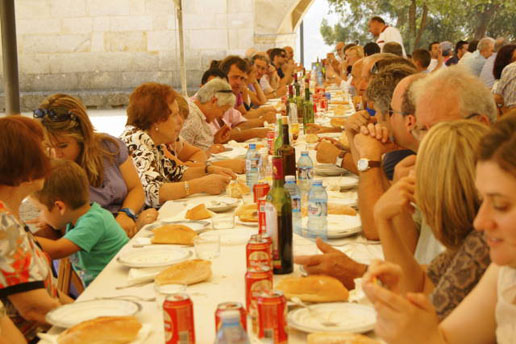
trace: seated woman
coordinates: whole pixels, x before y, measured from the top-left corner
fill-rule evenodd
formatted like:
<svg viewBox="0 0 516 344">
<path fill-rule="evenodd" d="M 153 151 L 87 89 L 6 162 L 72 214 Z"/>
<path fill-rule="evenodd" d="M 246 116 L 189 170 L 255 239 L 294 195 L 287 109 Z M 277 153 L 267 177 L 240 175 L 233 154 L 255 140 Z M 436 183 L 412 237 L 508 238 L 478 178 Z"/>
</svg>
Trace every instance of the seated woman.
<svg viewBox="0 0 516 344">
<path fill-rule="evenodd" d="M 402 278 L 400 268 L 393 264 L 375 264 L 365 277 L 364 290 L 376 308 L 377 314 L 376 333 L 389 343 L 476 344 L 493 343 L 506 344 L 513 343 L 516 336 L 516 229 L 514 225 L 516 219 L 516 114 L 512 114 L 497 122 L 490 133 L 483 137 L 479 145 L 475 184 L 482 201 L 474 222 L 475 229 L 484 236 L 489 246 L 489 253 L 492 263 L 476 287 L 457 307 L 451 314 L 440 323 L 433 307 L 424 294 L 411 293 L 399 295 L 400 287 L 398 282 Z M 371 282 L 377 278 L 382 281 L 386 288 L 381 287 Z M 439 127 L 430 129 L 429 135 Z"/>
<path fill-rule="evenodd" d="M 247 73 L 247 81 L 242 88 L 242 92 L 244 103 L 247 109 L 256 108 L 263 105 L 267 102 L 267 98 L 264 93 L 257 79 L 256 71 L 256 67 L 248 60 L 248 65 L 249 67 Z"/>
<path fill-rule="evenodd" d="M 66 94 L 56 94 L 46 98 L 34 112 L 34 117 L 38 118 L 44 126 L 52 152 L 59 159 L 71 160 L 79 164 L 86 172 L 90 186 L 90 200 L 97 203 L 115 215 L 117 221 L 129 237 L 133 236 L 141 226 L 154 221 L 157 217 L 157 213 L 154 209 L 143 211 L 137 219 L 136 215 L 140 212 L 144 204 L 144 192 L 132 160 L 128 157 L 127 147 L 118 139 L 109 135 L 95 132 L 85 107 L 79 99 Z"/>
<path fill-rule="evenodd" d="M 45 321 L 46 313 L 64 303 L 73 301 L 57 291 L 57 282 L 53 277 L 49 259 L 47 255 L 43 252 L 26 226 L 20 219 L 19 212 L 19 207 L 23 199 L 42 188 L 45 176 L 48 172 L 50 167 L 49 160 L 42 146 L 43 136 L 43 130 L 38 122 L 31 119 L 19 116 L 8 116 L 0 119 L 0 299 L 13 323 L 18 327 L 28 341 L 36 339 L 36 333 L 49 328 Z M 3 332 L 1 337 L 5 338 Z"/>
<path fill-rule="evenodd" d="M 376 225 L 378 229 L 385 259 L 400 265 L 403 272 L 403 280 L 399 283 L 403 291 L 417 291 L 432 295 L 432 299 L 440 317 L 444 317 L 458 305 L 465 296 L 476 284 L 489 264 L 488 248 L 482 236 L 473 230 L 473 218 L 480 204 L 479 196 L 474 191 L 474 152 L 482 136 L 488 131 L 487 127 L 475 121 L 462 120 L 442 123 L 428 133 L 418 151 L 416 176 L 409 176 L 401 179 L 390 187 L 376 203 L 374 213 Z M 410 202 L 416 202 L 437 239 L 448 249 L 432 261 L 426 271 L 417 261 L 405 243 L 408 233 L 403 228 L 398 228 L 393 220 L 398 214 L 415 211 Z M 327 249 L 328 254 L 333 255 L 334 268 L 331 274 L 344 281 L 361 276 L 367 267 L 348 258 L 340 251 Z M 316 265 L 303 261 L 308 258 L 297 258 L 297 262 L 310 265 Z M 309 266 L 307 270 L 311 273 L 318 273 Z"/>
<path fill-rule="evenodd" d="M 26 344 L 27 342 L 24 337 L 21 333 L 16 327 L 11 320 L 6 314 L 6 310 L 1 301 L 0 302 L 0 344 Z"/>
<path fill-rule="evenodd" d="M 148 207 L 158 208 L 164 201 L 182 198 L 194 193 L 205 192 L 211 194 L 219 194 L 225 190 L 231 179 L 237 178 L 235 174 L 229 169 L 207 163 L 199 167 L 189 167 L 178 164 L 177 160 L 167 157 L 167 150 L 166 146 L 176 142 L 183 123 L 176 100 L 177 94 L 171 87 L 167 85 L 150 82 L 141 85 L 132 92 L 127 110 L 128 119 L 126 127 L 120 138 L 126 144 L 134 162 L 145 192 L 145 202 Z"/>
</svg>

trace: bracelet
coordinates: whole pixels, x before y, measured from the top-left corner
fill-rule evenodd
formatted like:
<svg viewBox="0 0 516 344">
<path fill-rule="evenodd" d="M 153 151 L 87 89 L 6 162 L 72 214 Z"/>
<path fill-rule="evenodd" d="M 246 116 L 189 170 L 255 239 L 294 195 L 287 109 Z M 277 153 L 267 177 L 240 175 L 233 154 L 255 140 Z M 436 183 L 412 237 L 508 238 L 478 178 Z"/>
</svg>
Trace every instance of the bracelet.
<svg viewBox="0 0 516 344">
<path fill-rule="evenodd" d="M 135 213 L 129 208 L 123 208 L 119 210 L 118 213 L 123 213 L 127 215 L 129 217 L 134 221 L 138 220 L 137 219 L 137 217 Z"/>
<path fill-rule="evenodd" d="M 184 184 L 184 188 L 186 196 L 188 196 L 190 193 L 190 186 L 188 181 L 185 181 Z"/>
</svg>

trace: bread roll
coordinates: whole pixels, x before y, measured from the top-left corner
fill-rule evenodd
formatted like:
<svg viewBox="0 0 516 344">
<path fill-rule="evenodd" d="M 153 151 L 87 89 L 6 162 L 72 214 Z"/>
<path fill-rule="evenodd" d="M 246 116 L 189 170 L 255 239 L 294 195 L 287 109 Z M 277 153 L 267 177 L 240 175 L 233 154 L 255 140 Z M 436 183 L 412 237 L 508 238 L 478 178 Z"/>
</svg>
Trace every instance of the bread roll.
<svg viewBox="0 0 516 344">
<path fill-rule="evenodd" d="M 111 316 L 109 317 L 100 317 L 82 322 L 66 330 L 59 335 L 57 341 L 58 344 L 124 344 L 129 343 L 135 340 L 142 326 L 138 320 L 133 316 Z"/>
<path fill-rule="evenodd" d="M 330 333 L 312 333 L 307 336 L 307 344 L 379 344 L 379 342 L 363 335 L 344 332 L 334 332 Z"/>
<path fill-rule="evenodd" d="M 332 202 L 328 203 L 328 214 L 339 215 L 345 215 L 354 216 L 357 214 L 356 210 L 346 205 L 331 203 Z"/>
<path fill-rule="evenodd" d="M 332 118 L 330 122 L 331 125 L 336 128 L 339 128 L 344 126 L 346 122 L 346 119 L 342 118 Z"/>
<path fill-rule="evenodd" d="M 342 105 L 348 104 L 350 103 L 346 100 L 340 100 L 334 99 L 330 102 L 333 104 L 337 104 Z"/>
<path fill-rule="evenodd" d="M 306 142 L 311 144 L 314 143 L 318 142 L 319 138 L 316 134 L 307 134 L 305 140 Z"/>
<path fill-rule="evenodd" d="M 211 213 L 207 210 L 204 204 L 199 204 L 199 205 L 192 208 L 187 211 L 185 217 L 186 219 L 195 220 L 201 220 L 205 219 L 210 218 L 212 217 Z"/>
<path fill-rule="evenodd" d="M 239 181 L 235 181 L 235 182 L 229 184 L 227 188 L 227 193 L 230 197 L 237 198 L 242 198 L 243 195 L 247 195 L 250 194 L 251 190 L 250 189 L 246 184 Z"/>
<path fill-rule="evenodd" d="M 193 240 L 197 235 L 197 233 L 189 227 L 183 225 L 173 224 L 169 224 L 153 229 L 154 237 L 150 240 L 154 244 L 174 244 L 193 245 Z"/>
<path fill-rule="evenodd" d="M 305 277 L 287 277 L 280 280 L 275 289 L 283 291 L 287 298 L 297 297 L 303 301 L 312 302 L 327 302 L 346 301 L 349 295 L 348 291 L 340 281 L 333 277 L 322 275 L 313 275 Z"/>
<path fill-rule="evenodd" d="M 257 204 L 255 203 L 251 203 L 249 204 L 245 204 L 238 208 L 235 214 L 237 215 L 242 222 L 258 222 L 258 211 Z"/>
<path fill-rule="evenodd" d="M 198 259 L 194 259 L 175 264 L 165 269 L 156 276 L 155 281 L 158 285 L 173 284 L 184 284 L 189 285 L 201 282 L 207 280 L 211 275 L 211 262 L 209 261 Z"/>
<path fill-rule="evenodd" d="M 349 145 L 349 141 L 347 136 L 345 132 L 344 132 L 340 135 L 339 140 L 339 141 L 345 149 L 349 150 L 350 146 Z"/>
</svg>

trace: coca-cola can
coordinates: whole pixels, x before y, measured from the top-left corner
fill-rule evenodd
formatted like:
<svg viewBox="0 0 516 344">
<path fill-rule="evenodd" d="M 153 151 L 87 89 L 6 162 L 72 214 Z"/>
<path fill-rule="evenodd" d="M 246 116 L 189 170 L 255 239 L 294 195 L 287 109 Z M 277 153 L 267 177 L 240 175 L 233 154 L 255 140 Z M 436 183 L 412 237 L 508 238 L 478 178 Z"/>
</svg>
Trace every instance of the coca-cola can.
<svg viewBox="0 0 516 344">
<path fill-rule="evenodd" d="M 257 319 L 258 326 L 257 333 L 257 337 L 260 339 L 265 339 L 268 343 L 281 344 L 287 343 L 288 339 L 287 324 L 287 306 L 286 299 L 283 293 L 279 291 L 274 291 L 270 291 L 262 292 L 256 295 Z"/>
<path fill-rule="evenodd" d="M 266 200 L 264 199 L 260 199 L 255 203 L 257 203 L 258 213 L 258 234 L 264 234 L 267 232 L 266 227 L 266 215 L 265 210 Z"/>
<path fill-rule="evenodd" d="M 222 312 L 230 310 L 238 311 L 240 314 L 240 321 L 244 329 L 247 330 L 247 313 L 243 306 L 240 302 L 226 302 L 218 304 L 215 314 L 215 321 L 216 333 L 220 329 L 221 323 L 221 316 Z"/>
<path fill-rule="evenodd" d="M 187 294 L 181 293 L 178 293 L 167 296 L 163 304 L 164 327 L 165 333 L 165 344 L 195 344 L 194 316 L 193 311 L 193 303 Z"/>
<path fill-rule="evenodd" d="M 268 131 L 267 134 L 267 142 L 269 154 L 272 155 L 274 154 L 274 150 L 275 132 L 273 131 Z"/>
<path fill-rule="evenodd" d="M 246 246 L 246 250 L 247 268 L 256 267 L 267 266 L 272 269 L 271 244 L 271 242 L 259 234 L 255 234 L 251 236 L 251 237 Z"/>
<path fill-rule="evenodd" d="M 248 312 L 250 312 L 251 300 L 253 293 L 260 291 L 272 290 L 273 284 L 273 271 L 267 266 L 261 266 L 259 267 L 252 267 L 248 268 L 245 276 L 246 290 L 246 308 Z"/>
<path fill-rule="evenodd" d="M 269 183 L 265 182 L 259 182 L 254 184 L 253 189 L 254 198 L 254 202 L 257 203 L 257 200 L 264 199 L 265 199 L 270 189 Z"/>
</svg>

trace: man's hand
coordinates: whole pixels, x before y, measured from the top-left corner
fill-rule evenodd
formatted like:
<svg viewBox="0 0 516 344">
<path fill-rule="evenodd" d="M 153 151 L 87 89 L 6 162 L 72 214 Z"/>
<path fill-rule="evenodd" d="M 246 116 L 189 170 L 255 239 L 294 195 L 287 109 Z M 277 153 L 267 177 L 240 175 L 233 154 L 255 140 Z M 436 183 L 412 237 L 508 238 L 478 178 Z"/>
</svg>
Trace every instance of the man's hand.
<svg viewBox="0 0 516 344">
<path fill-rule="evenodd" d="M 348 118 L 344 125 L 346 131 L 351 133 L 354 135 L 360 132 L 360 128 L 368 124 L 370 120 L 370 116 L 368 112 L 364 110 L 363 111 L 359 111 L 354 114 Z"/>
<path fill-rule="evenodd" d="M 345 287 L 351 290 L 355 288 L 354 279 L 360 277 L 365 273 L 367 266 L 356 262 L 340 251 L 332 247 L 318 238 L 316 241 L 317 246 L 323 253 L 322 255 L 302 256 L 297 256 L 294 258 L 294 262 L 303 266 L 305 270 L 308 274 L 320 274 L 332 276 L 338 279 L 343 283 Z"/>
<path fill-rule="evenodd" d="M 360 134 L 354 135 L 354 144 L 358 152 L 360 158 L 366 158 L 370 160 L 376 161 L 380 161 L 383 154 L 387 151 L 386 146 L 376 139 L 368 135 Z"/>
<path fill-rule="evenodd" d="M 214 135 L 214 143 L 218 144 L 222 144 L 227 143 L 230 139 L 230 130 L 231 130 L 225 123 Z"/>
<path fill-rule="evenodd" d="M 316 156 L 316 160 L 321 163 L 326 163 L 333 164 L 336 162 L 337 158 L 341 151 L 334 145 L 333 144 L 326 141 L 322 141 L 315 148 L 317 153 Z"/>
<path fill-rule="evenodd" d="M 253 137 L 260 138 L 265 138 L 267 137 L 267 133 L 271 130 L 268 128 L 254 128 L 250 129 L 247 129 L 253 132 Z"/>
<path fill-rule="evenodd" d="M 277 111 L 268 111 L 260 116 L 260 120 L 261 119 L 271 124 L 274 124 L 276 121 L 276 117 L 275 112 Z"/>
<path fill-rule="evenodd" d="M 413 171 L 415 168 L 417 156 L 415 155 L 411 155 L 406 157 L 397 164 L 394 169 L 393 183 L 397 182 L 399 180 L 404 177 L 407 177 L 411 171 Z"/>
<path fill-rule="evenodd" d="M 312 134 L 312 133 L 315 134 L 333 132 L 337 132 L 337 130 L 335 128 L 322 126 L 314 123 L 307 123 L 307 133 Z"/>
<path fill-rule="evenodd" d="M 340 150 L 347 150 L 342 144 L 339 140 L 329 137 L 322 137 L 318 140 L 321 142 L 325 141 L 330 143 L 334 145 L 334 146 Z"/>
<path fill-rule="evenodd" d="M 214 154 L 220 153 L 225 151 L 225 147 L 221 144 L 214 144 L 208 148 L 208 152 Z"/>
</svg>

